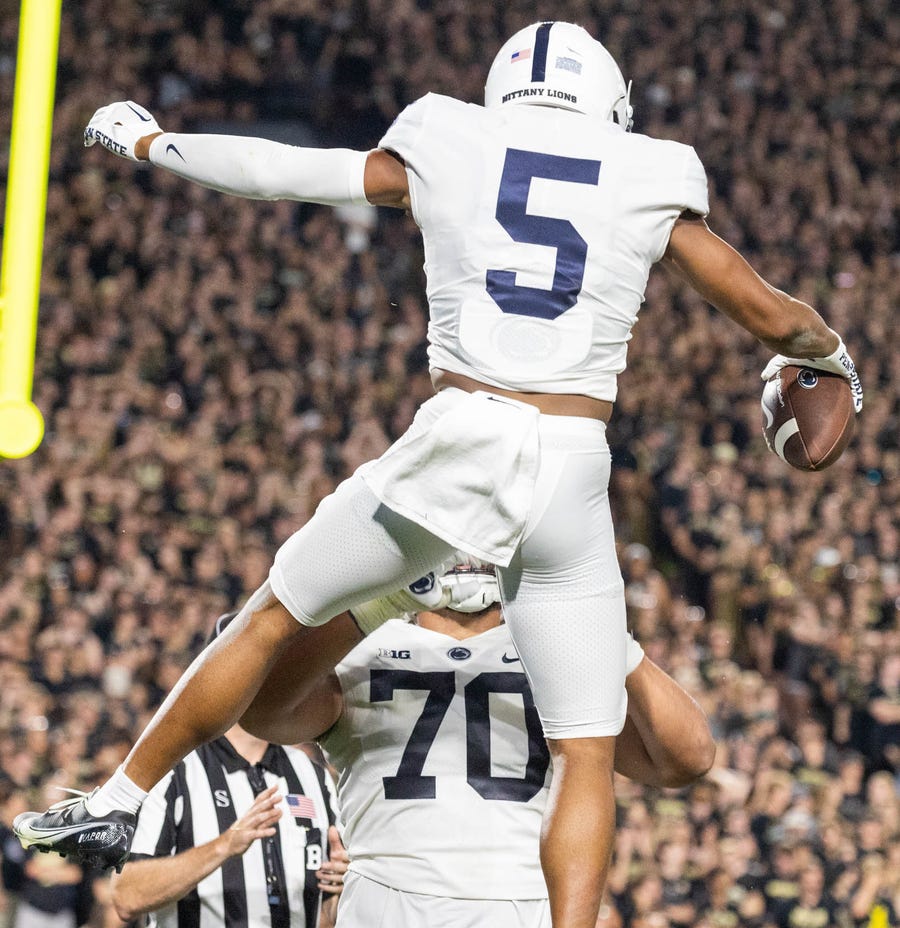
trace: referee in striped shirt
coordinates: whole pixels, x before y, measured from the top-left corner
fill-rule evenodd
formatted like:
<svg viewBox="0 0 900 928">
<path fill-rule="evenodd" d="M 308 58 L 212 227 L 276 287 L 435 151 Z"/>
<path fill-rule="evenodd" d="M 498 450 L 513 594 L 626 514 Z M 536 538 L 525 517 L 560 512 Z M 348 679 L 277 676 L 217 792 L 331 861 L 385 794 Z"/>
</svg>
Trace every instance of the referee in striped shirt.
<svg viewBox="0 0 900 928">
<path fill-rule="evenodd" d="M 269 744 L 236 726 L 222 736 L 191 753 L 152 790 L 141 808 L 130 857 L 120 874 L 113 874 L 112 897 L 118 915 L 127 922 L 149 913 L 148 925 L 169 928 L 319 928 L 332 925 L 347 859 L 336 830 L 333 791 L 329 775 L 297 748 Z M 209 640 L 218 636 L 237 613 L 230 613 L 217 620 Z"/>
</svg>

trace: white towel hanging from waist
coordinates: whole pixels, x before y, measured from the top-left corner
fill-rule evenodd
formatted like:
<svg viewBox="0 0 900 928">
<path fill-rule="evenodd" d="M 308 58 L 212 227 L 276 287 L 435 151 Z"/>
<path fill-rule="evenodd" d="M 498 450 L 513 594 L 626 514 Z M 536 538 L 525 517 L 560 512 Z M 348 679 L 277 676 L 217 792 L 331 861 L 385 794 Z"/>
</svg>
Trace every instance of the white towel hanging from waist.
<svg viewBox="0 0 900 928">
<path fill-rule="evenodd" d="M 464 551 L 495 564 L 508 565 L 522 537 L 531 505 L 539 463 L 538 410 L 530 405 L 484 392 L 468 393 L 455 389 L 445 390 L 422 405 L 408 431 L 378 459 L 359 468 L 360 476 L 385 505 Z"/>
</svg>

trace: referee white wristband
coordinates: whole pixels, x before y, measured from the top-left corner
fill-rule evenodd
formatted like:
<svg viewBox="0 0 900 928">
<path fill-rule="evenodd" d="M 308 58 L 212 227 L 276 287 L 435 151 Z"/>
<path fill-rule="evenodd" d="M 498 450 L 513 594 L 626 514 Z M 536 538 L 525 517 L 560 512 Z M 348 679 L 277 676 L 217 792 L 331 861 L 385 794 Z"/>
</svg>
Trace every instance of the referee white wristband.
<svg viewBox="0 0 900 928">
<path fill-rule="evenodd" d="M 149 149 L 149 160 L 154 164 L 201 185 L 229 194 L 263 200 L 290 199 L 329 205 L 367 202 L 364 190 L 364 173 L 368 153 L 347 149 L 315 149 L 292 146 L 258 138 L 234 136 L 172 133 L 167 132 L 154 138 Z"/>
</svg>

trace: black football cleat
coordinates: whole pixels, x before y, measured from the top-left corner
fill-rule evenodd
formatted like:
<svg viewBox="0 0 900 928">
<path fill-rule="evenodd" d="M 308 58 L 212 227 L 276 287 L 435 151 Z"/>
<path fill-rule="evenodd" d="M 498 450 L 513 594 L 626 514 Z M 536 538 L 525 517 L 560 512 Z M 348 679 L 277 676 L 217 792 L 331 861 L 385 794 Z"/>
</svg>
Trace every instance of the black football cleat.
<svg viewBox="0 0 900 928">
<path fill-rule="evenodd" d="M 118 809 L 102 816 L 91 815 L 86 806 L 87 794 L 79 793 L 74 797 L 54 804 L 45 813 L 25 812 L 15 817 L 12 830 L 25 848 L 33 847 L 42 852 L 52 852 L 77 860 L 85 866 L 102 870 L 113 867 L 119 872 L 128 856 L 136 825 L 136 815 Z"/>
</svg>

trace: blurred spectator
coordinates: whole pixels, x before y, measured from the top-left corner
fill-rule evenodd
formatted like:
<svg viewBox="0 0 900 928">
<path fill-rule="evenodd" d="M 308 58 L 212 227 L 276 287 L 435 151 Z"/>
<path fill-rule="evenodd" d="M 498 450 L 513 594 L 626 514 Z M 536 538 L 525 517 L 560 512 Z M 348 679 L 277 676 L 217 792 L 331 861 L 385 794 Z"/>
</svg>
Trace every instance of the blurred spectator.
<svg viewBox="0 0 900 928">
<path fill-rule="evenodd" d="M 9 829 L 4 808 L 3 835 L 2 885 L 7 902 L 10 928 L 76 928 L 87 923 L 94 906 L 93 877 L 79 865 L 65 860 L 57 854 L 23 850 Z M 52 803 L 57 797 L 44 795 L 40 801 Z"/>
<path fill-rule="evenodd" d="M 802 928 L 813 924 L 826 925 L 837 924 L 837 908 L 826 889 L 824 871 L 821 865 L 816 861 L 806 866 L 800 871 L 798 879 L 798 893 L 796 901 L 788 908 L 782 922 L 790 928 Z"/>
</svg>

